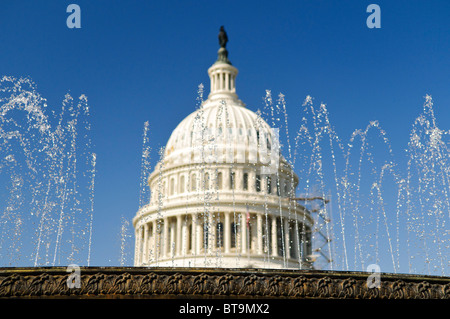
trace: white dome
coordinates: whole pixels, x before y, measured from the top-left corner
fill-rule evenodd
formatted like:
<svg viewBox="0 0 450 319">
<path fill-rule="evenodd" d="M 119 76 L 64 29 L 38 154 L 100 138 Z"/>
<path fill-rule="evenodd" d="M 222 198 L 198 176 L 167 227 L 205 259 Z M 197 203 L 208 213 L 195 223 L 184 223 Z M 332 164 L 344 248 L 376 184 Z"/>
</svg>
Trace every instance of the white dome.
<svg viewBox="0 0 450 319">
<path fill-rule="evenodd" d="M 219 60 L 207 70 L 211 80 L 211 93 L 199 108 L 185 118 L 173 131 L 166 145 L 164 155 L 148 178 L 151 195 L 149 203 L 139 209 L 133 221 L 136 232 L 135 266 L 190 266 L 234 268 L 238 267 L 275 268 L 310 268 L 312 218 L 306 209 L 291 199 L 295 194 L 298 178 L 280 153 L 277 130 L 272 128 L 256 113 L 246 108 L 243 102 L 238 99 L 235 84 L 238 71 L 226 58 L 223 47 L 219 51 Z"/>
<path fill-rule="evenodd" d="M 194 161 L 194 153 L 198 151 L 205 156 L 207 155 L 215 157 L 211 160 L 217 159 L 231 152 L 236 156 L 239 151 L 243 151 L 247 161 L 252 161 L 248 152 L 250 147 L 259 145 L 258 152 L 261 147 L 267 147 L 270 149 L 272 142 L 272 130 L 268 124 L 257 114 L 243 106 L 238 104 L 233 101 L 230 103 L 213 102 L 207 101 L 208 106 L 204 106 L 187 116 L 176 128 L 172 133 L 165 148 L 165 163 L 186 163 Z"/>
</svg>

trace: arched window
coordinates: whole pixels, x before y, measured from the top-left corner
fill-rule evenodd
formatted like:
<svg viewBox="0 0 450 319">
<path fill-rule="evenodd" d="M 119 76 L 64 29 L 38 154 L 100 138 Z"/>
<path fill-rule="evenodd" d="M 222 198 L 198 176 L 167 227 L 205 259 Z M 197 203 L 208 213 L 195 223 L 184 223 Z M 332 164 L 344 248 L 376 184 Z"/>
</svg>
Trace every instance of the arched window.
<svg viewBox="0 0 450 319">
<path fill-rule="evenodd" d="M 248 173 L 244 173 L 243 176 L 243 188 L 244 190 L 248 190 Z"/>
<path fill-rule="evenodd" d="M 230 172 L 230 189 L 235 189 L 235 172 L 231 171 Z"/>
<path fill-rule="evenodd" d="M 260 175 L 256 175 L 255 182 L 255 187 L 257 192 L 260 192 L 261 190 L 261 177 Z"/>
<path fill-rule="evenodd" d="M 266 177 L 267 187 L 267 193 L 270 194 L 271 194 L 272 188 L 272 186 L 271 177 L 269 176 Z"/>
</svg>

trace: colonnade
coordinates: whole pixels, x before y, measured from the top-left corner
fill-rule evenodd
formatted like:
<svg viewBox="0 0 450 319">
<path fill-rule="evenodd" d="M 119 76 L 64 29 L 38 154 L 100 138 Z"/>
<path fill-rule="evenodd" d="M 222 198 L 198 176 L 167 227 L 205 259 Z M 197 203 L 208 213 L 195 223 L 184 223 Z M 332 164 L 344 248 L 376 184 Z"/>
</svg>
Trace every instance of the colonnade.
<svg viewBox="0 0 450 319">
<path fill-rule="evenodd" d="M 282 257 L 288 259 L 305 260 L 307 256 L 311 254 L 311 231 L 301 220 L 291 219 L 269 214 L 250 212 L 226 212 L 216 213 L 181 214 L 176 216 L 155 219 L 138 227 L 136 231 L 136 246 L 135 259 L 137 265 L 144 265 L 170 259 L 197 256 L 214 255 L 221 254 L 225 256 L 229 254 L 242 255 Z"/>
<path fill-rule="evenodd" d="M 236 76 L 235 72 L 232 71 L 234 70 L 226 70 L 220 69 L 211 73 L 210 76 L 211 81 L 210 82 L 211 92 L 213 93 L 219 91 L 224 91 L 235 92 L 236 82 Z"/>
</svg>

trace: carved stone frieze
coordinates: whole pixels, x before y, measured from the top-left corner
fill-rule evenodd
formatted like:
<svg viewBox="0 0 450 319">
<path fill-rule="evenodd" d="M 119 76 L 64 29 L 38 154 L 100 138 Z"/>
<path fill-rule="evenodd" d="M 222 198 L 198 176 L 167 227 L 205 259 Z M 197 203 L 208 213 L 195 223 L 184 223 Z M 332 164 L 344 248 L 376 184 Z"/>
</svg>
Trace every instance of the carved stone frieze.
<svg viewBox="0 0 450 319">
<path fill-rule="evenodd" d="M 368 273 L 306 270 L 302 271 L 237 269 L 159 268 L 130 268 L 88 267 L 80 269 L 80 288 L 69 288 L 67 281 L 70 274 L 63 267 L 52 267 L 50 268 L 0 268 L 0 298 L 30 297 L 35 298 L 63 298 L 70 297 L 93 298 L 177 298 L 181 297 L 210 298 L 218 297 L 241 298 L 258 297 L 269 298 L 367 299 L 450 299 L 450 278 L 433 276 L 380 274 L 380 287 L 370 289 L 367 284 Z"/>
</svg>

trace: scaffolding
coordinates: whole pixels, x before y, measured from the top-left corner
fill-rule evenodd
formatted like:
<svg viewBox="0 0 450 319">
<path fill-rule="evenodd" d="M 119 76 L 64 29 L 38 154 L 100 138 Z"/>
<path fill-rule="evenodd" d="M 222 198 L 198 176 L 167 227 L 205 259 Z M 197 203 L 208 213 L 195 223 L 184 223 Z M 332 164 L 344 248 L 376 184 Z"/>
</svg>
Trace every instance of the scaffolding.
<svg viewBox="0 0 450 319">
<path fill-rule="evenodd" d="M 332 234 L 331 217 L 331 205 L 327 206 L 330 201 L 330 199 L 323 196 L 310 196 L 305 197 L 295 197 L 290 200 L 296 201 L 311 213 L 314 220 L 314 226 L 312 230 L 312 246 L 313 244 L 312 254 L 308 258 L 313 264 L 315 269 L 328 269 L 333 270 L 333 263 L 331 241 Z"/>
</svg>

